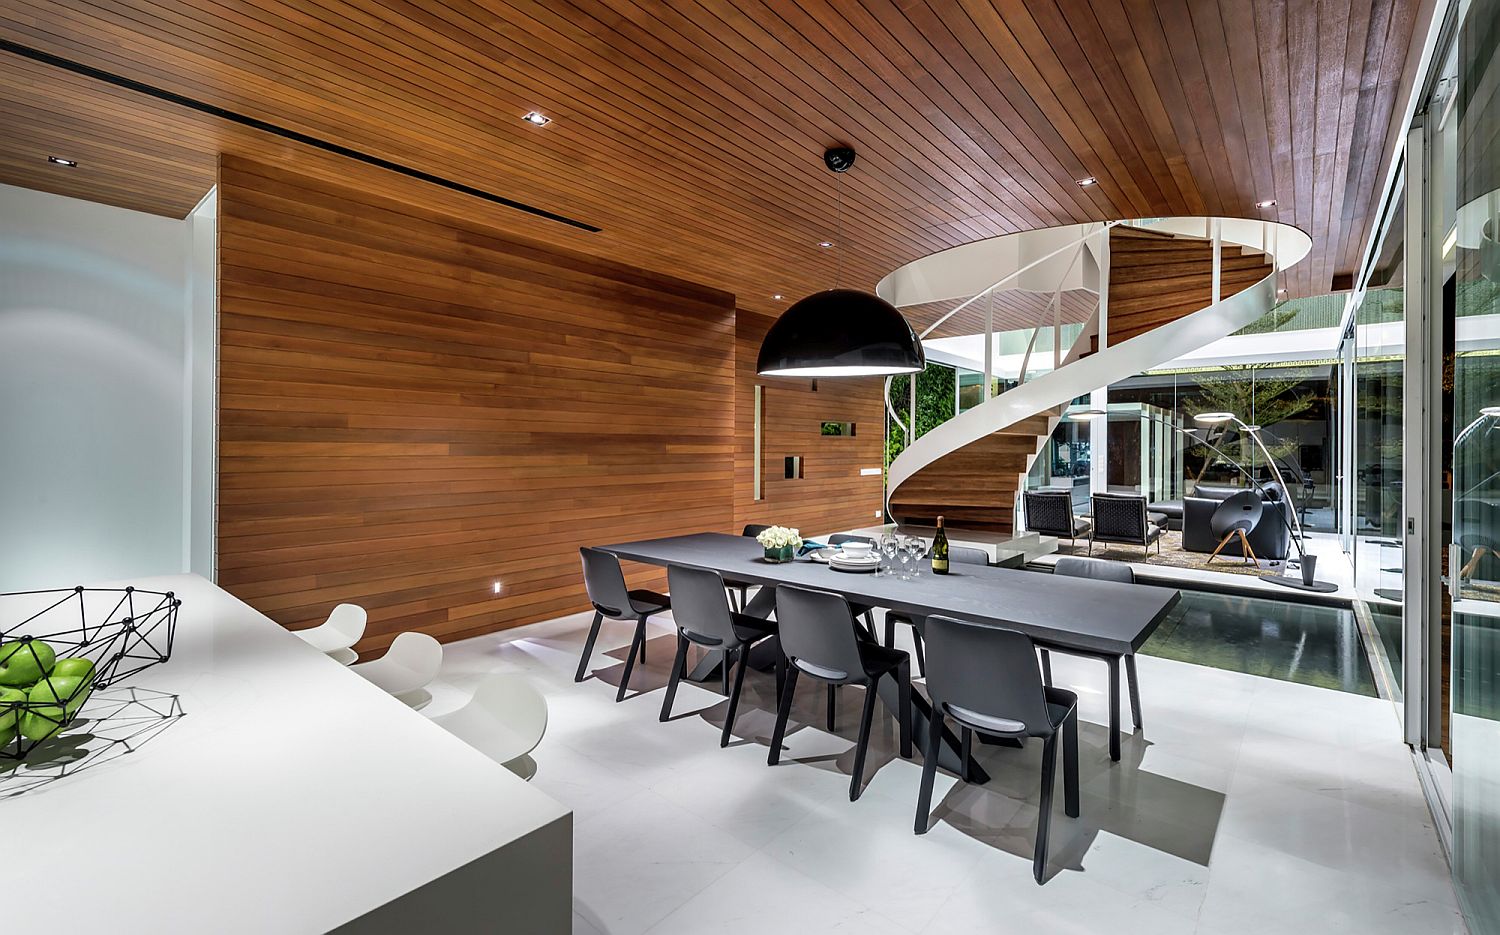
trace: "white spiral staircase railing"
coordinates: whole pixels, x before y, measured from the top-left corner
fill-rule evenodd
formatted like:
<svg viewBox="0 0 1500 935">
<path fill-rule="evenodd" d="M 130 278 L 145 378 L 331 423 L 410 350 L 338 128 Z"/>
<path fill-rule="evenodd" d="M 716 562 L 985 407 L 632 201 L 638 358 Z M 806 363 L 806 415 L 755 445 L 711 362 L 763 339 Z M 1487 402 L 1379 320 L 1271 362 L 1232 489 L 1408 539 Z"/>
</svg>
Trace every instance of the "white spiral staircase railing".
<svg viewBox="0 0 1500 935">
<path fill-rule="evenodd" d="M 925 337 L 960 311 L 1003 288 L 1025 287 L 1033 292 L 1052 292 L 1053 361 L 1049 372 L 1027 379 L 1031 351 L 1046 322 L 1037 322 L 1021 366 L 1020 385 L 992 397 L 994 323 L 986 313 L 984 338 L 985 401 L 914 438 L 915 406 L 904 423 L 890 402 L 890 379 L 886 383 L 886 404 L 893 419 L 906 430 L 907 445 L 888 467 L 887 504 L 888 511 L 905 483 L 938 460 L 1031 417 L 1052 413 L 1078 397 L 1164 364 L 1241 329 L 1263 316 L 1275 305 L 1277 273 L 1305 258 L 1312 245 L 1308 235 L 1290 225 L 1247 219 L 1197 217 L 1096 223 L 1010 234 L 958 247 L 907 264 L 881 280 L 876 292 L 899 307 L 968 298 L 922 332 Z M 1109 341 L 1110 231 L 1123 226 L 1147 230 L 1200 245 L 1211 244 L 1213 302 L 1117 343 Z M 1228 246 L 1263 255 L 1270 264 L 1269 274 L 1230 295 L 1221 297 L 1222 248 Z M 1064 351 L 1057 302 L 1063 288 L 1094 290 L 1101 300 L 1073 346 Z M 1085 349 L 1097 336 L 1098 350 Z M 1041 435 L 1036 446 L 1039 452 L 1047 437 Z"/>
</svg>

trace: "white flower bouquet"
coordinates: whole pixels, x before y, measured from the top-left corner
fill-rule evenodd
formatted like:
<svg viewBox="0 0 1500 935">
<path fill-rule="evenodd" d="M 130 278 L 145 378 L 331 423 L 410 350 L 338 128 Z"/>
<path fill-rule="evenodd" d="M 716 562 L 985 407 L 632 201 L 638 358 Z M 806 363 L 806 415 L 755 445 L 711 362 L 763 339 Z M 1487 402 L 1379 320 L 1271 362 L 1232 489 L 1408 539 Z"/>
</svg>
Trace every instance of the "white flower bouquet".
<svg viewBox="0 0 1500 935">
<path fill-rule="evenodd" d="M 763 546 L 766 560 L 774 562 L 784 562 L 791 561 L 803 542 L 798 529 L 779 526 L 772 526 L 758 533 L 756 540 Z"/>
</svg>

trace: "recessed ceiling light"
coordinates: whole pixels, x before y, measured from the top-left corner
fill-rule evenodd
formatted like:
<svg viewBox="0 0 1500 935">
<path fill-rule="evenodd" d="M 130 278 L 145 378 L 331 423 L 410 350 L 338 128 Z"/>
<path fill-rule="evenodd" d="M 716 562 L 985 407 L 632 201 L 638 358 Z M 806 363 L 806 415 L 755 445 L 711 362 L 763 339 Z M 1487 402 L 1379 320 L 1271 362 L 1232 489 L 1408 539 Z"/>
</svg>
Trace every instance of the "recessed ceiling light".
<svg viewBox="0 0 1500 935">
<path fill-rule="evenodd" d="M 783 300 L 783 295 L 781 294 L 773 294 L 773 300 Z"/>
<path fill-rule="evenodd" d="M 1256 207 L 1262 209 L 1276 206 L 1277 202 L 1275 199 L 1269 199 L 1256 202 Z"/>
<path fill-rule="evenodd" d="M 834 245 L 834 243 L 830 241 L 820 241 L 818 244 L 819 247 L 824 248 L 832 248 Z"/>
<path fill-rule="evenodd" d="M 56 156 L 49 156 L 48 159 L 49 163 L 65 167 L 75 167 L 79 164 L 74 160 L 68 159 Z"/>
<path fill-rule="evenodd" d="M 535 111 L 531 111 L 524 115 L 522 119 L 531 124 L 538 126 L 545 126 L 551 122 L 550 118 L 539 112 Z"/>
<path fill-rule="evenodd" d="M 1086 187 L 1091 186 L 1097 183 L 1097 179 L 1092 176 L 1076 179 L 1077 184 L 1082 187 Z"/>
<path fill-rule="evenodd" d="M 1282 288 L 1277 291 L 1277 295 L 1285 295 L 1288 291 L 1284 288 Z"/>
</svg>

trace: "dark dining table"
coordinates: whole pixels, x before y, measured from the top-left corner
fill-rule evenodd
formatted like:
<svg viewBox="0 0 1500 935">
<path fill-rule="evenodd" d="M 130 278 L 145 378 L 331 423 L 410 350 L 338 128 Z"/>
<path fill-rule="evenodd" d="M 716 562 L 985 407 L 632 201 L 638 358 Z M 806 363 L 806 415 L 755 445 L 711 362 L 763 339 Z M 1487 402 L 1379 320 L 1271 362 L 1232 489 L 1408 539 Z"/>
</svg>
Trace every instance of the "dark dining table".
<svg viewBox="0 0 1500 935">
<path fill-rule="evenodd" d="M 1038 643 L 1065 652 L 1071 649 L 1094 655 L 1123 655 L 1136 653 L 1180 599 L 1179 591 L 1167 588 L 1074 577 L 1065 578 L 1022 570 L 954 563 L 948 575 L 936 575 L 927 570 L 913 578 L 840 571 L 806 556 L 785 564 L 765 561 L 762 548 L 753 538 L 717 533 L 700 533 L 599 546 L 621 559 L 664 567 L 674 565 L 711 570 L 731 579 L 763 586 L 745 610 L 762 617 L 774 609 L 774 587 L 792 585 L 839 593 L 853 604 L 885 608 L 923 616 L 939 615 L 1021 631 Z M 1109 700 L 1111 757 L 1119 760 L 1120 694 L 1114 690 Z M 913 739 L 924 744 L 930 709 L 924 703 L 913 709 Z M 894 713 L 898 709 L 895 687 L 881 683 L 881 697 Z M 944 767 L 958 767 L 951 745 L 945 743 Z"/>
</svg>

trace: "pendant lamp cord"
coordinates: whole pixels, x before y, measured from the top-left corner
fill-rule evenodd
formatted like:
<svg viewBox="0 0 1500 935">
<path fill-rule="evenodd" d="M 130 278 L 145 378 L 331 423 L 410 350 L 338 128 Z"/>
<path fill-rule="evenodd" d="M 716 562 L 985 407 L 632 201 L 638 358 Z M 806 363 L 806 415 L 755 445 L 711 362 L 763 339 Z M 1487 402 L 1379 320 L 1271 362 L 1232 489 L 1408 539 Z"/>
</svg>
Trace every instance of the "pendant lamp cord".
<svg viewBox="0 0 1500 935">
<path fill-rule="evenodd" d="M 835 175 L 836 203 L 836 238 L 834 245 L 836 260 L 835 288 L 841 288 L 842 282 L 843 233 L 842 220 L 842 173 Z"/>
</svg>

